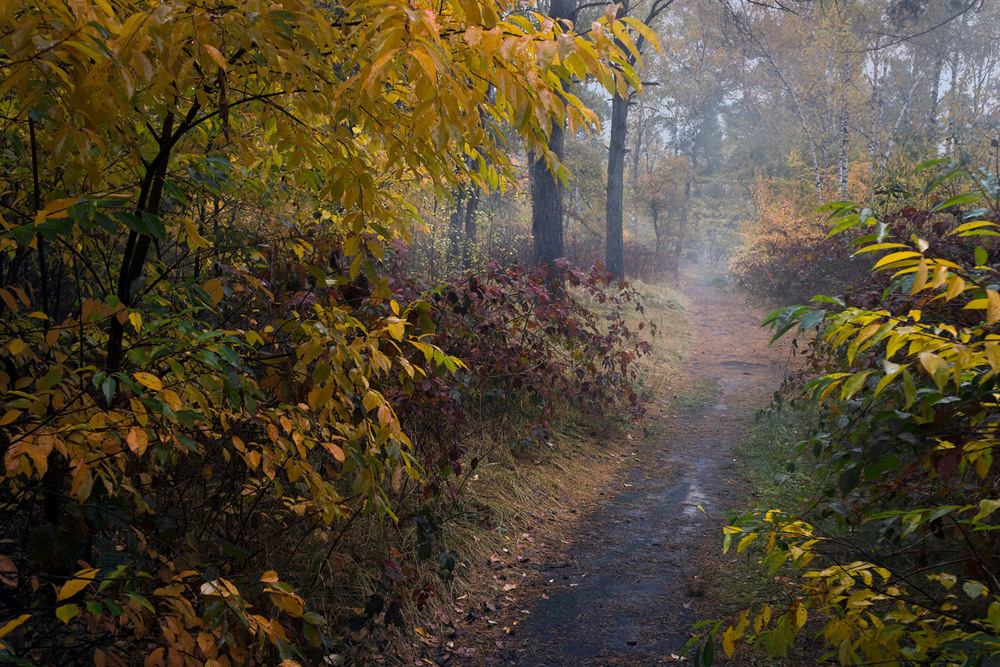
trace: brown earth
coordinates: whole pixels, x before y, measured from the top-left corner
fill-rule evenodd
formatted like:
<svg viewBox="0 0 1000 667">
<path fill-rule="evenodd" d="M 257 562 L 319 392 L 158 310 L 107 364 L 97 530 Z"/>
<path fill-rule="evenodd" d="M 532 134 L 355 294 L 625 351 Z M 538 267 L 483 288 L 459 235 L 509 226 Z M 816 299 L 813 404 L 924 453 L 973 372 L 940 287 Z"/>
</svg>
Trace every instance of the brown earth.
<svg viewBox="0 0 1000 667">
<path fill-rule="evenodd" d="M 768 346 L 769 333 L 758 326 L 764 315 L 741 297 L 714 287 L 703 273 L 691 273 L 682 283 L 692 334 L 688 360 L 680 376 L 669 380 L 669 394 L 655 397 L 643 428 L 647 435 L 625 449 L 629 464 L 617 468 L 594 496 L 595 504 L 570 510 L 565 519 L 540 527 L 533 538 L 550 546 L 501 554 L 496 563 L 497 602 L 471 611 L 457 630 L 458 645 L 473 646 L 423 664 L 543 666 L 646 666 L 678 661 L 693 624 L 712 609 L 705 609 L 705 585 L 721 541 L 720 524 L 741 482 L 730 450 L 744 433 L 744 421 L 767 404 L 792 365 L 787 346 Z"/>
</svg>

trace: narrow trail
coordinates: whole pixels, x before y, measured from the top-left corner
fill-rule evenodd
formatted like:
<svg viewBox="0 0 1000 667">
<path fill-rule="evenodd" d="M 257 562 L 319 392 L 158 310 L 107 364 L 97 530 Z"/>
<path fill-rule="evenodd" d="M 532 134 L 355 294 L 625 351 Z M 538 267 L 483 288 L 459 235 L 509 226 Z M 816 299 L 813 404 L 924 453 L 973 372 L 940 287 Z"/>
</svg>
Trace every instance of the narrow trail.
<svg viewBox="0 0 1000 667">
<path fill-rule="evenodd" d="M 684 382 L 671 382 L 672 387 L 702 387 L 705 401 L 688 407 L 668 405 L 664 396 L 648 418 L 655 442 L 643 451 L 640 464 L 605 495 L 567 548 L 565 561 L 536 563 L 541 578 L 541 596 L 531 612 L 490 658 L 487 664 L 532 667 L 564 665 L 611 666 L 644 666 L 675 662 L 696 619 L 696 598 L 704 596 L 702 552 L 720 545 L 720 529 L 698 506 L 718 521 L 729 504 L 736 476 L 730 448 L 742 438 L 744 420 L 768 403 L 788 368 L 788 348 L 768 347 L 768 332 L 759 328 L 761 313 L 745 304 L 744 298 L 714 288 L 703 275 L 692 275 L 683 284 L 693 336 Z"/>
</svg>

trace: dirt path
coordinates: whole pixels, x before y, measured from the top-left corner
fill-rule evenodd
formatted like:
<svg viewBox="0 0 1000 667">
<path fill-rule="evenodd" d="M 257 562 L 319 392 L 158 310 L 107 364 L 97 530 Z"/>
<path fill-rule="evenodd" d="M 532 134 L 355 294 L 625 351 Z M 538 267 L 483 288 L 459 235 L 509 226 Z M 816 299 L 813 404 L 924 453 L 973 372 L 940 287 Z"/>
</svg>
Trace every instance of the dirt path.
<svg viewBox="0 0 1000 667">
<path fill-rule="evenodd" d="M 768 347 L 768 333 L 758 327 L 762 314 L 746 305 L 742 298 L 714 288 L 703 275 L 691 275 L 683 286 L 693 333 L 685 383 L 671 382 L 673 387 L 700 388 L 704 400 L 684 408 L 665 397 L 650 416 L 648 426 L 655 435 L 634 470 L 616 484 L 590 516 L 585 517 L 562 558 L 536 564 L 538 602 L 512 635 L 505 637 L 487 664 L 529 667 L 563 665 L 647 666 L 675 661 L 696 618 L 697 599 L 703 595 L 704 550 L 718 548 L 720 529 L 698 509 L 699 505 L 715 518 L 722 517 L 733 482 L 731 447 L 741 438 L 743 420 L 768 403 L 788 366 L 788 349 Z"/>
</svg>

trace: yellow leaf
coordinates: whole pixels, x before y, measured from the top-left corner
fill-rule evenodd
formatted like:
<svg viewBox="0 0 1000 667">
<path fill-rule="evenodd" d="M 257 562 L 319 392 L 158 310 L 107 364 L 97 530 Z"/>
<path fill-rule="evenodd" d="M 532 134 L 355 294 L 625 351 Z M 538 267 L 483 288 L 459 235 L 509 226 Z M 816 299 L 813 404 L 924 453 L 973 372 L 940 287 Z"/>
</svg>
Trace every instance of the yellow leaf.
<svg viewBox="0 0 1000 667">
<path fill-rule="evenodd" d="M 0 426 L 4 426 L 11 423 L 17 419 L 21 414 L 20 410 L 13 409 L 6 412 L 0 420 Z"/>
<path fill-rule="evenodd" d="M 373 391 L 368 391 L 362 401 L 364 407 L 366 411 L 371 411 L 381 403 L 379 395 Z"/>
<path fill-rule="evenodd" d="M 928 266 L 926 258 L 921 257 L 910 294 L 915 294 L 924 289 L 927 283 L 928 273 Z"/>
<path fill-rule="evenodd" d="M 930 352 L 923 352 L 919 354 L 919 360 L 921 364 L 925 369 L 929 375 L 933 376 L 941 364 L 941 358 L 937 355 Z"/>
<path fill-rule="evenodd" d="M 69 598 L 75 595 L 87 587 L 95 577 L 98 571 L 96 568 L 87 568 L 79 571 L 65 584 L 61 588 L 57 597 L 57 601 L 61 601 Z"/>
<path fill-rule="evenodd" d="M 987 318 L 987 323 L 992 324 L 1000 320 L 1000 295 L 996 291 L 987 289 L 986 292 L 988 301 Z"/>
<path fill-rule="evenodd" d="M 220 302 L 224 295 L 221 280 L 217 278 L 215 278 L 206 282 L 203 286 L 204 291 L 211 297 L 213 307 Z"/>
<path fill-rule="evenodd" d="M 753 532 L 746 534 L 738 543 L 737 550 L 738 553 L 742 553 L 757 537 L 759 533 Z"/>
<path fill-rule="evenodd" d="M 198 634 L 197 641 L 198 645 L 202 652 L 207 656 L 214 656 L 217 652 L 216 643 L 216 639 L 214 635 L 206 632 L 201 632 Z"/>
<path fill-rule="evenodd" d="M 225 58 L 217 48 L 209 44 L 202 44 L 202 48 L 207 55 L 223 70 L 227 70 L 227 64 Z"/>
<path fill-rule="evenodd" d="M 23 614 L 5 624 L 0 630 L 0 638 L 8 634 L 21 625 L 31 617 L 31 614 Z"/>
<path fill-rule="evenodd" d="M 282 596 L 273 595 L 272 600 L 273 602 L 291 616 L 297 618 L 303 616 L 303 606 L 301 601 L 295 597 L 282 595 Z"/>
<path fill-rule="evenodd" d="M 796 605 L 795 618 L 796 628 L 802 628 L 805 624 L 807 620 L 807 610 L 803 604 L 800 603 Z"/>
<path fill-rule="evenodd" d="M 36 215 L 35 224 L 40 224 L 44 223 L 46 219 L 58 219 L 67 217 L 69 207 L 77 202 L 77 198 L 67 198 L 57 199 L 50 202 L 40 211 Z"/>
<path fill-rule="evenodd" d="M 965 282 L 961 277 L 954 275 L 948 280 L 948 289 L 945 296 L 946 301 L 949 301 L 959 294 L 964 291 L 965 286 Z"/>
<path fill-rule="evenodd" d="M 145 372 L 137 372 L 133 374 L 136 380 L 143 385 L 155 391 L 162 391 L 163 387 L 161 380 L 155 375 Z"/>
<path fill-rule="evenodd" d="M 731 626 L 724 631 L 722 642 L 723 649 L 728 657 L 732 657 L 735 651 L 735 644 L 734 637 L 735 633 L 734 628 Z"/>
<path fill-rule="evenodd" d="M 109 17 L 113 17 L 115 15 L 114 11 L 110 5 L 106 0 L 95 0 L 95 4 Z"/>
<path fill-rule="evenodd" d="M 16 311 L 19 307 L 15 299 L 13 294 L 6 289 L 0 288 L 0 297 L 11 311 Z"/>
<path fill-rule="evenodd" d="M 260 579 L 261 582 L 266 583 L 275 583 L 279 581 L 279 576 L 274 570 L 270 570 L 263 573 Z"/>
<path fill-rule="evenodd" d="M 880 259 L 876 264 L 874 268 L 876 269 L 881 268 L 894 263 L 906 260 L 912 260 L 922 255 L 920 253 L 913 251 L 903 251 L 901 252 L 892 253 Z M 916 262 L 907 262 L 907 265 L 912 263 Z"/>
<path fill-rule="evenodd" d="M 18 338 L 16 338 L 8 344 L 8 350 L 11 355 L 16 355 L 21 354 L 26 348 L 25 342 Z"/>
</svg>

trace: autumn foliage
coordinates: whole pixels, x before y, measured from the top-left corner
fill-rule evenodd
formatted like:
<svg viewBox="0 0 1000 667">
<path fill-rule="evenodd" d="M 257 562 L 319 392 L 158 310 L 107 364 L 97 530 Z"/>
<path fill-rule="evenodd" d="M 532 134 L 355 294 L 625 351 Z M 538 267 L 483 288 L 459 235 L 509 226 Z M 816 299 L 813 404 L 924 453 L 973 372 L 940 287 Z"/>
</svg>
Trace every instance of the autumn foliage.
<svg viewBox="0 0 1000 667">
<path fill-rule="evenodd" d="M 936 160 L 922 165 L 922 173 L 933 175 L 928 186 L 886 209 L 842 203 L 827 205 L 833 227 L 873 268 L 872 290 L 850 299 L 822 296 L 814 300 L 818 308 L 795 306 L 775 311 L 768 319 L 778 334 L 818 327 L 818 336 L 810 345 L 810 377 L 803 390 L 823 417 L 799 448 L 815 457 L 816 494 L 797 508 L 768 508 L 736 516 L 725 530 L 725 549 L 758 550 L 767 577 L 781 576 L 787 583 L 785 602 L 755 605 L 707 630 L 730 656 L 742 640 L 782 656 L 807 635 L 816 636 L 811 652 L 844 665 L 869 663 L 986 664 L 1000 654 L 1000 562 L 998 558 L 997 386 L 1000 363 L 1000 308 L 995 265 L 999 219 L 997 174 L 960 168 L 955 162 Z M 704 665 L 705 644 L 697 652 Z"/>
<path fill-rule="evenodd" d="M 826 215 L 818 211 L 816 203 L 803 190 L 807 184 L 797 181 L 757 178 L 753 190 L 754 213 L 742 224 L 741 234 L 743 241 L 732 257 L 729 269 L 734 283 L 747 292 L 773 301 L 786 303 L 805 300 L 817 293 L 838 292 L 866 279 L 867 266 L 851 258 L 853 250 L 843 236 L 829 237 L 830 226 Z M 863 174 L 851 174 L 852 196 L 861 196 L 867 189 L 859 179 Z"/>
<path fill-rule="evenodd" d="M 0 8 L 0 300 L 0 441 L 3 540 L 0 544 L 0 660 L 28 664 L 317 664 L 342 644 L 352 622 L 343 613 L 352 560 L 343 547 L 352 524 L 396 525 L 408 535 L 382 557 L 388 595 L 372 614 L 397 623 L 405 605 L 422 605 L 435 589 L 411 564 L 435 554 L 433 504 L 461 469 L 460 433 L 428 435 L 439 409 L 486 392 L 488 373 L 474 353 L 495 343 L 440 328 L 437 319 L 482 317 L 498 342 L 522 342 L 549 382 L 593 402 L 619 391 L 640 348 L 632 335 L 569 301 L 558 312 L 552 286 L 526 273 L 469 278 L 463 297 L 478 303 L 462 312 L 387 271 L 391 244 L 418 222 L 402 183 L 442 189 L 460 182 L 495 188 L 511 171 L 497 128 L 512 123 L 527 147 L 542 150 L 553 118 L 586 128 L 597 120 L 564 86 L 573 77 L 593 76 L 610 88 L 631 72 L 610 35 L 621 30 L 610 13 L 583 34 L 500 1 L 344 3 L 79 2 L 5 3 Z M 570 272 L 564 278 L 613 299 L 630 298 L 599 276 Z"/>
</svg>

